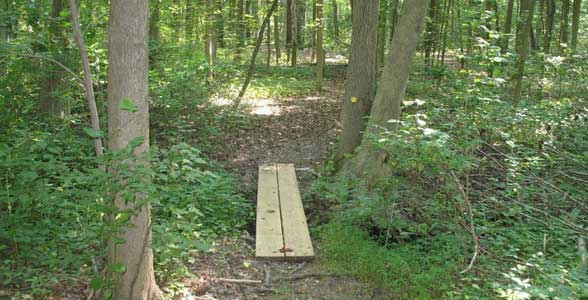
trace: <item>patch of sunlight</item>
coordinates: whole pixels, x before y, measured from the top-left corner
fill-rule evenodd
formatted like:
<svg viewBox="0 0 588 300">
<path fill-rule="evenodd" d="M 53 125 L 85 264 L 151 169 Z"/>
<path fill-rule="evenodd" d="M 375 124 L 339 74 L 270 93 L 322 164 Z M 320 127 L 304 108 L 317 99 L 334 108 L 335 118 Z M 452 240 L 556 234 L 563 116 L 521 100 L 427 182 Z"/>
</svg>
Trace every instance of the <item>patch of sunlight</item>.
<svg viewBox="0 0 588 300">
<path fill-rule="evenodd" d="M 254 115 L 265 116 L 280 116 L 283 110 L 274 100 L 270 99 L 253 99 L 246 101 L 246 104 L 250 106 L 249 111 L 250 109 L 250 114 Z"/>
<path fill-rule="evenodd" d="M 251 99 L 247 98 L 244 98 L 241 103 L 245 108 L 251 115 L 266 116 L 278 116 L 283 113 L 283 109 L 276 100 L 265 98 L 255 98 Z M 220 106 L 229 106 L 233 105 L 235 100 L 230 98 L 219 97 L 215 97 L 210 99 L 211 103 Z"/>
</svg>

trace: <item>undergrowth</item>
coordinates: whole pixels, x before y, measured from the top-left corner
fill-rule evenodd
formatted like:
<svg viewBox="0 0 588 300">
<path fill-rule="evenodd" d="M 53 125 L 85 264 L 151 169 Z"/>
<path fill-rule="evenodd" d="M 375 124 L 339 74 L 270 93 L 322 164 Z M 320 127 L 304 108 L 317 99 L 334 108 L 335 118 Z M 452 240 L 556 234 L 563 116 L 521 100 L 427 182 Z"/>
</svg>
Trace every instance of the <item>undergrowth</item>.
<svg viewBox="0 0 588 300">
<path fill-rule="evenodd" d="M 563 65 L 553 66 L 547 71 L 559 74 L 564 67 L 566 75 L 550 77 L 562 82 L 553 82 L 541 77 L 542 87 L 529 87 L 529 97 L 517 105 L 512 104 L 500 78 L 489 78 L 481 73 L 444 69 L 442 79 L 430 68 L 419 68 L 409 85 L 404 117 L 397 130 L 370 137 L 370 147 L 386 153 L 392 174 L 378 182 L 367 193 L 363 179 L 350 179 L 337 175 L 322 178 L 314 186 L 313 193 L 319 198 L 334 204 L 330 223 L 319 229 L 327 266 L 334 271 L 354 275 L 386 290 L 391 299 L 588 299 L 587 270 L 580 262 L 579 240 L 585 239 L 587 234 L 588 164 L 588 104 L 584 98 L 585 86 L 570 86 L 570 81 L 584 82 L 583 65 L 568 61 Z"/>
</svg>

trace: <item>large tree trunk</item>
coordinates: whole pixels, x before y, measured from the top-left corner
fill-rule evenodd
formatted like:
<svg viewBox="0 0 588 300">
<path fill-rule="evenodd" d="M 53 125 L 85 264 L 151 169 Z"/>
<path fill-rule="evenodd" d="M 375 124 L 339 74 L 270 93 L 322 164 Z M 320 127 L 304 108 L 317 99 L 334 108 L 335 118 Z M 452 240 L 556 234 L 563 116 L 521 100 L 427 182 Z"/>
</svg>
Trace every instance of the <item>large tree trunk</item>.
<svg viewBox="0 0 588 300">
<path fill-rule="evenodd" d="M 292 30 L 291 47 L 290 62 L 291 66 L 296 66 L 297 64 L 298 37 L 297 39 L 298 33 L 298 21 L 297 23 L 298 17 L 297 0 L 292 0 L 291 3 L 291 8 L 292 24 Z"/>
<path fill-rule="evenodd" d="M 538 15 L 535 26 L 535 32 L 534 34 L 537 45 L 537 49 L 539 49 L 543 46 L 544 30 L 544 17 L 543 19 L 545 8 L 545 0 L 540 0 L 538 1 L 539 5 L 537 15 Z"/>
<path fill-rule="evenodd" d="M 581 8 L 581 0 L 574 0 L 573 5 L 573 11 L 572 28 L 572 32 L 571 49 L 575 51 L 577 47 L 580 18 Z"/>
<path fill-rule="evenodd" d="M 383 72 L 371 111 L 368 126 L 366 133 L 371 135 L 380 133 L 383 129 L 394 130 L 397 125 L 389 120 L 401 120 L 401 104 L 405 96 L 407 82 L 409 77 L 411 61 L 416 51 L 417 45 L 424 26 L 425 18 L 429 4 L 429 0 L 412 0 L 404 2 L 390 50 L 387 55 Z M 387 167 L 386 162 L 388 158 L 386 154 L 369 147 L 369 137 L 364 135 L 362 143 L 366 145 L 358 154 L 354 162 L 354 173 L 358 176 L 365 176 L 369 188 L 378 179 L 391 174 L 391 170 Z"/>
<path fill-rule="evenodd" d="M 285 30 L 286 36 L 285 41 L 286 45 L 286 49 L 288 53 L 288 57 L 289 59 L 292 51 L 292 47 L 294 32 L 294 6 L 295 0 L 286 0 L 286 26 Z"/>
<path fill-rule="evenodd" d="M 237 46 L 235 50 L 235 61 L 239 62 L 241 59 L 241 54 L 246 42 L 246 38 L 245 21 L 244 16 L 245 4 L 244 0 L 238 0 L 237 17 L 237 41 Z"/>
<path fill-rule="evenodd" d="M 553 35 L 556 7 L 555 0 L 546 0 L 546 26 L 544 38 L 543 43 L 544 41 L 544 51 L 549 54 L 551 42 Z"/>
<path fill-rule="evenodd" d="M 504 56 L 508 50 L 509 45 L 509 41 L 512 30 L 512 23 L 514 7 L 514 0 L 508 0 L 506 15 L 504 31 L 502 39 L 501 48 L 501 52 Z"/>
<path fill-rule="evenodd" d="M 109 145 L 111 150 L 121 149 L 127 147 L 130 141 L 143 136 L 144 142 L 134 149 L 137 156 L 149 150 L 148 70 L 148 0 L 111 0 L 110 6 L 109 37 L 109 61 L 108 88 L 109 118 Z M 149 300 L 158 299 L 161 293 L 155 281 L 153 267 L 153 252 L 151 246 L 151 216 L 149 203 L 136 208 L 138 213 L 130 219 L 131 226 L 122 230 L 116 237 L 125 240 L 122 244 L 114 241 L 110 241 L 109 264 L 123 264 L 127 270 L 117 278 L 113 299 L 122 300 Z M 133 203 L 127 203 L 120 197 L 116 197 L 115 205 L 118 209 L 125 210 L 135 208 Z M 135 103 L 137 110 L 132 112 L 121 109 L 121 102 L 125 99 L 129 99 Z"/>
<path fill-rule="evenodd" d="M 346 156 L 353 153 L 360 144 L 362 139 L 362 132 L 365 128 L 365 122 L 371 108 L 375 92 L 376 82 L 377 50 L 377 36 L 378 20 L 379 4 L 379 0 L 363 0 L 353 4 L 352 21 L 352 39 L 351 52 L 347 69 L 347 75 L 343 100 L 342 123 L 342 128 L 341 139 L 337 155 L 338 166 Z"/>
<path fill-rule="evenodd" d="M 340 33 L 339 25 L 338 6 L 337 0 L 331 0 L 332 12 L 333 38 L 338 41 Z"/>
<path fill-rule="evenodd" d="M 64 107 L 55 94 L 63 85 L 62 77 L 63 71 L 55 66 L 54 64 L 48 64 L 43 71 L 40 85 L 39 98 L 39 110 L 41 114 L 62 117 L 64 117 Z M 59 41 L 63 42 L 63 49 L 65 49 L 65 44 L 63 34 L 63 29 L 58 20 L 62 11 L 64 8 L 64 4 L 63 0 L 53 0 L 52 7 L 51 16 L 48 27 L 48 38 L 46 46 L 41 47 L 48 51 L 55 47 L 56 43 Z"/>
<path fill-rule="evenodd" d="M 306 1 L 304 0 L 302 1 L 298 0 L 297 3 L 297 10 L 296 14 L 297 18 L 296 25 L 296 38 L 297 46 L 303 49 L 304 45 L 304 33 L 306 22 Z"/>
<path fill-rule="evenodd" d="M 517 61 L 516 66 L 517 72 L 514 78 L 515 82 L 514 99 L 515 103 L 519 103 L 522 92 L 523 76 L 524 78 L 526 60 L 529 54 L 530 34 L 530 27 L 532 20 L 534 4 L 534 0 L 521 0 L 520 6 L 521 15 L 517 27 L 517 37 L 516 41 Z"/>
</svg>

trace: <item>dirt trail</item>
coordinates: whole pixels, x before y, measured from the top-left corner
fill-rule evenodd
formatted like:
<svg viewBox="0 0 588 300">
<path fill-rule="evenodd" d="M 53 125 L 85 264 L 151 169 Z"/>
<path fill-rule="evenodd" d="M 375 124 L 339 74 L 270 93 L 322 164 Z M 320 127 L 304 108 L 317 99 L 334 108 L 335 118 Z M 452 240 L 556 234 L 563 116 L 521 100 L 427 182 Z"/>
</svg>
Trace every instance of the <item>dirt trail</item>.
<svg viewBox="0 0 588 300">
<path fill-rule="evenodd" d="M 254 189 L 256 181 L 258 165 L 268 162 L 285 163 L 291 163 L 295 164 L 301 185 L 305 186 L 308 182 L 308 173 L 318 172 L 322 164 L 325 160 L 328 149 L 333 147 L 339 132 L 339 125 L 340 111 L 338 103 L 342 86 L 341 82 L 327 82 L 322 92 L 301 96 L 290 97 L 281 99 L 258 99 L 243 101 L 248 106 L 247 111 L 251 116 L 251 123 L 249 127 L 224 133 L 216 143 L 220 147 L 214 159 L 227 163 L 227 166 L 242 177 L 242 183 Z"/>
<path fill-rule="evenodd" d="M 339 120 L 340 114 L 339 102 L 343 88 L 342 81 L 329 81 L 320 93 L 281 99 L 259 99 L 247 101 L 252 120 L 249 128 L 224 134 L 218 143 L 222 146 L 214 159 L 226 162 L 229 169 L 240 175 L 244 191 L 251 191 L 251 201 L 255 201 L 258 165 L 266 162 L 295 163 L 302 194 L 321 171 L 328 152 L 335 144 L 340 128 Z M 321 267 L 321 247 L 314 241 L 317 257 L 314 261 L 306 263 L 292 263 L 259 261 L 254 258 L 255 238 L 245 234 L 242 238 L 220 240 L 215 252 L 198 257 L 191 267 L 191 271 L 200 278 L 188 282 L 191 291 L 207 292 L 203 299 L 244 299 L 269 299 L 313 300 L 377 299 L 382 298 L 378 291 L 352 278 L 337 276 L 312 276 L 296 280 L 289 277 L 305 274 L 324 274 L 325 270 Z M 260 280 L 265 284 L 243 285 L 229 284 L 213 280 L 216 278 L 234 278 Z"/>
</svg>

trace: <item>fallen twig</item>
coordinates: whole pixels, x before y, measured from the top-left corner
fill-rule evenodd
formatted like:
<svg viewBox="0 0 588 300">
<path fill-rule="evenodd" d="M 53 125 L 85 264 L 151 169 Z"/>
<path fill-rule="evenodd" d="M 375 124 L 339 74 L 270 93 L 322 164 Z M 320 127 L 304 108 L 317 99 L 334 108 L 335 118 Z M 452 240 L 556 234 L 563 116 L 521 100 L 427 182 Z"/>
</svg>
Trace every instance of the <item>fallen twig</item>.
<svg viewBox="0 0 588 300">
<path fill-rule="evenodd" d="M 219 280 L 217 281 L 226 283 L 243 284 L 250 284 L 254 285 L 258 284 L 262 284 L 262 282 L 261 280 L 257 280 L 239 279 L 219 278 L 217 279 Z"/>
<path fill-rule="evenodd" d="M 462 197 L 465 204 L 466 204 L 467 212 L 469 216 L 470 220 L 469 228 L 474 244 L 474 252 L 469 264 L 467 268 L 460 272 L 462 274 L 470 271 L 474 264 L 477 259 L 479 250 L 479 244 L 478 237 L 475 230 L 474 216 L 471 204 L 469 200 L 469 197 L 459 179 L 454 172 L 450 172 L 455 181 L 458 188 L 459 192 Z"/>
</svg>

